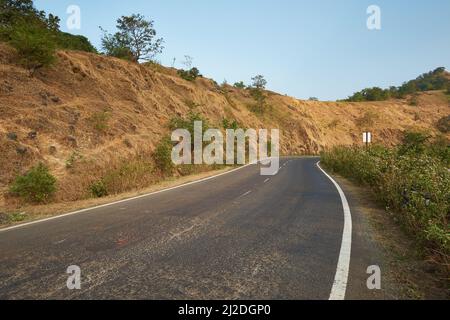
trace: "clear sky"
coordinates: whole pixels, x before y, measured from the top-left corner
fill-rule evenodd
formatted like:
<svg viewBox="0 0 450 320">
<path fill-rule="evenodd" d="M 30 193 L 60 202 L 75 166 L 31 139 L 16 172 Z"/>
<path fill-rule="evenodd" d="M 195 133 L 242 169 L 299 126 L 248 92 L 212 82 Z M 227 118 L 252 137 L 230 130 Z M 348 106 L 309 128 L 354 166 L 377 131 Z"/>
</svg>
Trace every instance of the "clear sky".
<svg viewBox="0 0 450 320">
<path fill-rule="evenodd" d="M 344 98 L 365 87 L 399 85 L 404 81 L 441 66 L 450 69 L 450 0 L 412 1 L 408 0 L 199 0 L 39 0 L 35 2 L 36 8 L 60 15 L 62 30 L 87 36 L 94 45 L 99 49 L 101 33 L 98 25 L 113 33 L 116 19 L 120 16 L 138 12 L 155 21 L 157 34 L 165 39 L 165 51 L 156 58 L 169 67 L 174 58 L 178 59 L 175 67 L 181 68 L 184 55 L 193 56 L 194 63 L 204 75 L 221 82 L 225 79 L 230 83 L 242 80 L 248 84 L 252 76 L 262 73 L 268 81 L 268 89 L 304 99 L 314 96 L 324 100 L 332 100 Z M 78 5 L 81 10 L 81 29 L 68 31 L 66 27 L 68 5 Z M 366 12 L 369 5 L 378 5 L 381 10 L 381 30 L 368 30 L 366 23 L 369 16 Z"/>
</svg>

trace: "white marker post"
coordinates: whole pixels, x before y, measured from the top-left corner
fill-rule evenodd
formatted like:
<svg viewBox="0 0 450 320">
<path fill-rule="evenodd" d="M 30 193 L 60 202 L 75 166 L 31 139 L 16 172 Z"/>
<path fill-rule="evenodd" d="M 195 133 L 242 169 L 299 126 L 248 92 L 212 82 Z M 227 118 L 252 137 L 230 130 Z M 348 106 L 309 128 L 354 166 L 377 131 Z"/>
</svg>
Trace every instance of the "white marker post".
<svg viewBox="0 0 450 320">
<path fill-rule="evenodd" d="M 363 135 L 363 144 L 364 142 L 366 146 L 367 146 L 372 143 L 372 133 L 370 132 L 364 132 Z"/>
</svg>

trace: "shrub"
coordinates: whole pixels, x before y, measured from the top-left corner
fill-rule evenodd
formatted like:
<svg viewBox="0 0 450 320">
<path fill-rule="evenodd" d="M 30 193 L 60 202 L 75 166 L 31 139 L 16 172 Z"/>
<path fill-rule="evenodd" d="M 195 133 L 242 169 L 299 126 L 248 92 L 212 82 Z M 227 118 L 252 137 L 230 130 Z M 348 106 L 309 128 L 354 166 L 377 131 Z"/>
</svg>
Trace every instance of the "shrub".
<svg viewBox="0 0 450 320">
<path fill-rule="evenodd" d="M 42 203 L 49 201 L 49 200 L 56 190 L 56 181 L 55 177 L 50 174 L 48 167 L 41 163 L 34 167 L 24 175 L 17 177 L 13 183 L 10 188 L 10 192 L 22 198 L 27 202 Z"/>
<path fill-rule="evenodd" d="M 99 180 L 91 184 L 90 188 L 89 188 L 92 195 L 95 197 L 99 198 L 104 197 L 108 195 L 108 192 L 105 184 L 103 180 Z"/>
<path fill-rule="evenodd" d="M 243 81 L 239 81 L 241 82 L 236 82 L 234 85 L 235 88 L 241 89 L 245 89 L 246 87 L 246 86 Z"/>
<path fill-rule="evenodd" d="M 237 121 L 235 120 L 231 121 L 225 118 L 222 121 L 222 123 L 223 129 L 227 130 L 228 129 L 237 130 L 239 129 L 239 125 Z"/>
<path fill-rule="evenodd" d="M 97 53 L 97 50 L 95 48 L 86 37 L 79 35 L 74 35 L 67 33 L 58 31 L 54 33 L 54 37 L 57 47 L 60 48 L 70 50 L 75 50 L 87 52 Z"/>
<path fill-rule="evenodd" d="M 204 133 L 209 127 L 208 121 L 201 115 L 201 114 L 190 111 L 186 119 L 181 117 L 176 117 L 171 119 L 169 123 L 169 129 L 173 131 L 179 129 L 185 129 L 189 131 L 192 138 L 194 135 L 194 123 L 197 121 L 201 121 L 202 123 L 203 128 L 202 129 Z"/>
<path fill-rule="evenodd" d="M 191 69 L 186 71 L 187 70 L 178 70 L 178 75 L 185 80 L 189 81 L 193 81 L 196 80 L 197 77 L 201 77 L 200 73 L 198 69 L 194 67 L 194 68 Z"/>
<path fill-rule="evenodd" d="M 156 148 L 153 156 L 155 161 L 156 167 L 164 174 L 171 174 L 174 168 L 174 164 L 173 164 L 171 156 L 172 152 L 172 144 L 170 139 L 168 138 L 163 138 L 159 143 Z"/>
<path fill-rule="evenodd" d="M 402 144 L 399 149 L 399 153 L 400 155 L 404 155 L 410 153 L 415 154 L 419 154 L 424 152 L 426 145 L 425 146 L 426 142 L 431 138 L 429 136 L 421 132 L 409 131 L 407 131 L 404 135 L 402 142 Z"/>
<path fill-rule="evenodd" d="M 16 26 L 12 29 L 10 43 L 13 47 L 17 49 L 20 59 L 20 64 L 29 69 L 34 69 L 32 70 L 51 65 L 55 60 L 55 55 L 56 45 L 52 38 L 51 34 L 48 30 L 32 24 L 21 24 Z"/>
<path fill-rule="evenodd" d="M 373 146 L 369 148 L 343 147 L 338 147 L 322 154 L 322 163 L 330 170 L 341 174 L 371 188 L 379 201 L 393 212 L 395 217 L 418 242 L 426 249 L 444 258 L 450 254 L 450 238 L 448 222 L 448 212 L 450 212 L 450 174 L 445 163 L 440 157 L 439 152 L 445 152 L 439 146 L 425 144 L 427 137 L 417 133 L 407 133 L 404 140 L 405 144 L 396 149 L 390 149 L 380 146 Z M 402 150 L 409 150 L 405 154 Z M 416 152 L 422 150 L 420 154 Z"/>
<path fill-rule="evenodd" d="M 427 148 L 427 152 L 430 156 L 435 158 L 440 159 L 445 166 L 450 167 L 450 142 L 449 140 L 446 136 L 442 135 L 435 138 L 435 139 L 429 148 Z"/>
</svg>

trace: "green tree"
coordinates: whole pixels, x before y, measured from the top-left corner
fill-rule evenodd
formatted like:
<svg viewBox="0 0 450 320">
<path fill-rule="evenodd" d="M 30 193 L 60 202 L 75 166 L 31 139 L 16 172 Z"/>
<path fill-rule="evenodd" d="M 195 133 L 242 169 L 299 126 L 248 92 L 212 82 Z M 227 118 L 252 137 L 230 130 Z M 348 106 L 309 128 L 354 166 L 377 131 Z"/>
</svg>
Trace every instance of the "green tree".
<svg viewBox="0 0 450 320">
<path fill-rule="evenodd" d="M 259 75 L 258 75 L 252 78 L 252 84 L 253 88 L 255 88 L 259 90 L 264 90 L 267 84 L 267 82 L 264 77 L 265 76 Z"/>
<path fill-rule="evenodd" d="M 133 14 L 130 16 L 123 16 L 117 20 L 117 24 L 116 27 L 118 31 L 113 35 L 109 34 L 105 31 L 102 40 L 102 47 L 107 55 L 118 56 L 116 55 L 126 56 L 130 52 L 133 60 L 133 61 L 137 62 L 141 60 L 150 61 L 158 54 L 162 52 L 163 48 L 163 38 L 156 39 L 156 32 L 154 28 L 154 21 L 150 20 L 146 20 L 144 16 L 139 14 Z"/>
<path fill-rule="evenodd" d="M 54 15 L 50 13 L 47 20 L 47 26 L 49 30 L 54 31 L 59 31 L 60 25 L 59 25 L 61 20 L 60 19 L 59 17 Z"/>
</svg>

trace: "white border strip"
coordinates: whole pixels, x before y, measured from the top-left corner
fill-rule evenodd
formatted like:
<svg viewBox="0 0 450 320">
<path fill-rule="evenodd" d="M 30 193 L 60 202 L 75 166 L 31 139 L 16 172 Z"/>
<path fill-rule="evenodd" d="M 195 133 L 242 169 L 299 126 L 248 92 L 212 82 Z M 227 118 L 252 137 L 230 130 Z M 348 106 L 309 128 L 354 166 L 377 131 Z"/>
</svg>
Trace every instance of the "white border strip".
<svg viewBox="0 0 450 320">
<path fill-rule="evenodd" d="M 217 178 L 224 175 L 232 173 L 245 168 L 256 163 L 251 163 L 235 169 L 222 173 L 209 177 L 187 183 L 173 187 L 134 197 L 121 200 L 101 205 L 83 209 L 55 216 L 34 221 L 0 229 L 0 233 L 36 224 L 69 216 L 93 210 L 110 206 L 131 201 L 142 198 L 165 192 L 177 189 L 191 185 L 203 182 Z"/>
<path fill-rule="evenodd" d="M 346 291 L 348 282 L 349 271 L 351 255 L 352 239 L 352 218 L 350 208 L 346 197 L 343 191 L 337 182 L 320 167 L 320 160 L 317 164 L 317 166 L 333 183 L 337 189 L 339 193 L 342 202 L 344 213 L 344 226 L 343 235 L 339 258 L 335 278 L 329 300 L 345 300 Z"/>
</svg>

